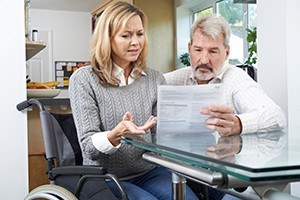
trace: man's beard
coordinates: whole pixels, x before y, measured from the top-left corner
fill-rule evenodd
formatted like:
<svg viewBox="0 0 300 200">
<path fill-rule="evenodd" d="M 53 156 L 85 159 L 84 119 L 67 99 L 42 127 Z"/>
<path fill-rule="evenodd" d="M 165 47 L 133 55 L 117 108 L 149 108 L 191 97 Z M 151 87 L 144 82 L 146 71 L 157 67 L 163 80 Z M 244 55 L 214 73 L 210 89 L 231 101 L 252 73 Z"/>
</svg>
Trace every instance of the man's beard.
<svg viewBox="0 0 300 200">
<path fill-rule="evenodd" d="M 219 70 L 214 70 L 210 65 L 206 64 L 201 64 L 197 65 L 193 70 L 193 73 L 196 79 L 202 81 L 208 81 L 214 78 L 220 74 L 223 68 L 223 66 L 218 69 Z M 203 69 L 208 70 L 208 72 L 204 72 L 204 73 L 200 70 L 198 69 Z"/>
</svg>

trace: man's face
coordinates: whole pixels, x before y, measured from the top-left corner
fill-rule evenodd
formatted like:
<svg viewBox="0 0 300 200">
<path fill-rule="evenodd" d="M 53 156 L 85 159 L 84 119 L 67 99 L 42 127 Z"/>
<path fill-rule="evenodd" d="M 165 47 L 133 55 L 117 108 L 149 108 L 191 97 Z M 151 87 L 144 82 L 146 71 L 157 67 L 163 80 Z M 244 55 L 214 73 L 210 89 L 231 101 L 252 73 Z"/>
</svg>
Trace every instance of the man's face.
<svg viewBox="0 0 300 200">
<path fill-rule="evenodd" d="M 208 81 L 220 74 L 222 70 L 225 60 L 228 58 L 230 49 L 229 46 L 225 48 L 223 44 L 224 44 L 224 39 L 223 35 L 219 35 L 215 40 L 213 38 L 206 36 L 201 33 L 200 29 L 197 29 L 194 34 L 192 38 L 192 45 L 190 42 L 188 47 L 190 56 L 191 63 L 195 76 L 198 81 Z"/>
</svg>

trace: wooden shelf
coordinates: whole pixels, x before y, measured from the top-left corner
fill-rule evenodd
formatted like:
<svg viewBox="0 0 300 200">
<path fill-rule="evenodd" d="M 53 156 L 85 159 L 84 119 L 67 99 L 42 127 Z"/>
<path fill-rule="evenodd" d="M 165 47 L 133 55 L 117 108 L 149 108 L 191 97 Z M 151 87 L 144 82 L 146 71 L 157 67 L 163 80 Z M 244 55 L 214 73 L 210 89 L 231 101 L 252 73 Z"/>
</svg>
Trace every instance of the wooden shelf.
<svg viewBox="0 0 300 200">
<path fill-rule="evenodd" d="M 26 41 L 26 61 L 28 60 L 38 53 L 43 49 L 47 46 L 46 45 L 44 42 L 38 41 Z"/>
</svg>

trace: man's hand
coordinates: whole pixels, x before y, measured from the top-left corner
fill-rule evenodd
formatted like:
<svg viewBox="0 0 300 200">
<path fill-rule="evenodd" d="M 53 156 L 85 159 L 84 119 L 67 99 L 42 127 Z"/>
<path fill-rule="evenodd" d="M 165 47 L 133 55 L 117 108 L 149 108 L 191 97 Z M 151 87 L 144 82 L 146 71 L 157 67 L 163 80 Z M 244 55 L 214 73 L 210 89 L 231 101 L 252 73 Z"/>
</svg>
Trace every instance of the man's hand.
<svg viewBox="0 0 300 200">
<path fill-rule="evenodd" d="M 206 155 L 213 158 L 231 162 L 234 162 L 235 160 L 235 155 L 239 153 L 241 151 L 242 145 L 242 139 L 239 135 L 235 135 L 237 136 L 220 137 L 218 141 L 218 144 L 214 146 L 211 146 L 207 147 L 206 151 Z"/>
<path fill-rule="evenodd" d="M 234 110 L 230 107 L 223 104 L 214 104 L 202 109 L 200 112 L 202 114 L 212 116 L 206 120 L 206 126 L 210 129 L 216 131 L 222 136 L 233 135 L 240 134 L 242 130 L 242 125 L 239 118 L 235 115 Z"/>
</svg>

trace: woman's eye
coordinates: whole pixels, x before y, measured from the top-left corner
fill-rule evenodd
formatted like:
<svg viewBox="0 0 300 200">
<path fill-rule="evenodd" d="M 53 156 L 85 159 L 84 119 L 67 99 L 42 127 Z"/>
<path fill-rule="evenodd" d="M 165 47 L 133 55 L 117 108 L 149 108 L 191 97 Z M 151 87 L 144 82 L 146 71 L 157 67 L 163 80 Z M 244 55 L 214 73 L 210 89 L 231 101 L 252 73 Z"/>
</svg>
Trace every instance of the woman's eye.
<svg viewBox="0 0 300 200">
<path fill-rule="evenodd" d="M 141 36 L 145 35 L 143 34 L 145 33 L 139 33 L 136 35 Z"/>
<path fill-rule="evenodd" d="M 129 38 L 131 36 L 129 35 L 122 35 L 123 38 Z"/>
</svg>

